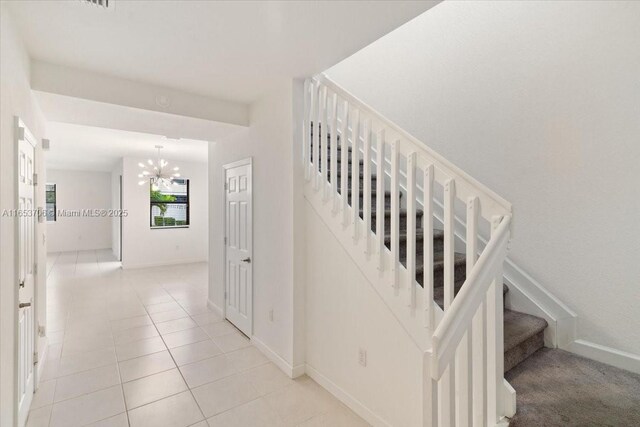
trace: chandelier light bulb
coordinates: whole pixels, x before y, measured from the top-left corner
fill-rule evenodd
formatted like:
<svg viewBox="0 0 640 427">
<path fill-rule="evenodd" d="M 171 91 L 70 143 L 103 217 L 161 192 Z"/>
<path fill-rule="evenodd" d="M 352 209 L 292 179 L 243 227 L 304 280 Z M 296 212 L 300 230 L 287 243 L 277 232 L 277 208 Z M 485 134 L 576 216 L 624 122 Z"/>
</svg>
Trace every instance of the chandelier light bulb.
<svg viewBox="0 0 640 427">
<path fill-rule="evenodd" d="M 171 173 L 164 168 L 168 166 L 169 162 L 160 157 L 160 150 L 164 147 L 160 146 L 156 146 L 158 153 L 156 163 L 151 158 L 147 161 L 151 170 L 147 169 L 148 166 L 142 163 L 137 164 L 142 168 L 138 176 L 144 179 L 138 183 L 141 185 L 145 184 L 151 184 L 152 191 L 157 191 L 161 188 L 169 190 L 174 182 L 174 179 L 181 175 L 177 173 Z M 179 170 L 179 168 L 174 166 L 173 171 Z"/>
<path fill-rule="evenodd" d="M 145 181 L 139 181 L 139 183 L 138 184 L 142 186 L 143 185 L 147 182 Z"/>
<path fill-rule="evenodd" d="M 174 171 L 178 171 L 179 169 L 179 167 L 174 167 L 173 169 Z"/>
</svg>

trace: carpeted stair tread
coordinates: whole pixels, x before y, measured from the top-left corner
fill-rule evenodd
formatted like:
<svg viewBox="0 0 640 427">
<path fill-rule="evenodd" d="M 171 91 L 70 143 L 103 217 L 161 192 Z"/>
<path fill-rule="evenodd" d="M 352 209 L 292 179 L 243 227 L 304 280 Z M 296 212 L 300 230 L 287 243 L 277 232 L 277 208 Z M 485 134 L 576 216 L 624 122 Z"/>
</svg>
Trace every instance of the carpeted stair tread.
<svg viewBox="0 0 640 427">
<path fill-rule="evenodd" d="M 504 372 L 507 372 L 514 368 L 544 346 L 544 329 L 549 325 L 544 319 L 531 315 L 511 310 L 505 309 L 504 314 Z"/>
<path fill-rule="evenodd" d="M 402 208 L 404 209 L 399 209 L 399 216 L 402 217 L 407 215 L 407 209 Z M 419 218 L 423 216 L 424 212 L 420 209 L 416 209 L 416 216 Z M 385 217 L 391 217 L 391 210 L 387 209 L 385 209 L 384 214 Z M 372 216 L 376 217 L 377 213 L 376 209 L 372 209 L 371 212 Z M 360 210 L 360 214 L 362 217 L 363 213 L 363 211 L 361 208 Z"/>
<path fill-rule="evenodd" d="M 434 252 L 434 261 L 433 265 L 434 267 L 434 271 L 442 270 L 444 267 L 444 256 L 442 252 Z M 466 255 L 461 253 L 454 253 L 454 267 L 466 266 Z M 416 259 L 416 272 L 419 273 L 423 272 L 424 268 L 424 257 L 418 256 Z"/>
<path fill-rule="evenodd" d="M 434 240 L 444 240 L 444 231 L 435 229 L 433 231 L 433 236 Z M 424 238 L 424 229 L 418 228 L 416 231 L 416 242 L 422 242 Z M 400 244 L 405 244 L 407 241 L 407 236 L 406 231 L 401 230 L 399 234 L 399 238 Z M 391 240 L 390 230 L 385 230 L 385 245 L 390 248 Z"/>
<path fill-rule="evenodd" d="M 504 336 L 505 344 L 504 346 L 505 352 L 510 350 L 528 338 L 544 330 L 548 325 L 547 320 L 535 316 L 511 310 L 505 310 L 504 319 L 505 326 L 504 331 Z"/>
<path fill-rule="evenodd" d="M 373 200 L 377 195 L 377 190 L 372 188 L 371 193 L 371 199 Z M 390 198 L 392 194 L 391 195 L 391 191 L 384 191 L 384 196 L 388 198 Z M 352 192 L 352 188 L 348 188 L 347 191 L 348 196 L 350 199 Z M 360 199 L 364 198 L 363 197 L 362 191 L 359 191 L 360 195 Z M 338 192 L 340 195 L 341 191 L 341 188 L 338 188 Z M 399 193 L 399 198 L 402 198 L 402 193 Z"/>
<path fill-rule="evenodd" d="M 444 286 L 439 286 L 434 288 L 434 300 L 440 308 L 444 308 Z M 463 283 L 456 283 L 454 287 L 454 295 L 457 295 L 462 287 Z M 503 296 L 507 294 L 508 290 L 509 290 L 506 284 L 503 284 Z"/>
</svg>

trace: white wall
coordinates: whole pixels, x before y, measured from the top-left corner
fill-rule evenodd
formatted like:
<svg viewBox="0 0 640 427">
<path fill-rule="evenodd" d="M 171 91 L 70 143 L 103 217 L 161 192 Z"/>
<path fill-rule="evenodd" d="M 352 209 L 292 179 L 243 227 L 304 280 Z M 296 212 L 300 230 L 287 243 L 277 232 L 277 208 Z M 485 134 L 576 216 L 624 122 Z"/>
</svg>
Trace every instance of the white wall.
<svg viewBox="0 0 640 427">
<path fill-rule="evenodd" d="M 199 163 L 174 161 L 170 158 L 166 159 L 171 167 L 178 166 L 183 178 L 189 179 L 190 193 L 190 224 L 188 228 L 150 229 L 149 185 L 138 186 L 139 163 L 147 160 L 124 157 L 123 162 L 123 208 L 127 213 L 123 220 L 122 264 L 124 268 L 134 268 L 195 262 L 205 262 L 208 258 L 208 175 L 206 162 Z"/>
<path fill-rule="evenodd" d="M 56 196 L 57 210 L 76 211 L 99 209 L 109 210 L 112 206 L 112 195 L 111 174 L 107 172 L 98 172 L 48 169 L 46 181 L 56 185 Z M 112 248 L 112 231 L 111 227 L 112 219 L 107 216 L 68 216 L 58 215 L 56 222 L 47 222 L 48 234 L 48 252 L 58 252 L 103 249 Z"/>
<path fill-rule="evenodd" d="M 224 178 L 223 165 L 249 157 L 253 158 L 253 255 L 252 259 L 254 303 L 253 324 L 253 338 L 264 344 L 288 365 L 288 369 L 294 370 L 302 368 L 303 358 L 301 344 L 300 313 L 303 295 L 298 288 L 303 284 L 295 279 L 299 277 L 301 265 L 294 262 L 300 255 L 299 241 L 294 235 L 294 229 L 299 226 L 300 214 L 294 207 L 294 197 L 299 198 L 301 193 L 300 180 L 294 180 L 294 134 L 300 130 L 295 127 L 300 110 L 301 82 L 283 81 L 278 91 L 266 96 L 250 106 L 250 127 L 226 139 L 211 144 L 209 149 L 210 215 L 211 232 L 210 245 L 210 301 L 219 307 L 224 307 L 224 260 L 223 256 L 224 222 Z M 269 321 L 269 310 L 274 312 L 274 322 Z"/>
<path fill-rule="evenodd" d="M 30 77 L 29 58 L 4 2 L 0 6 L 0 190 L 0 211 L 8 210 L 17 208 L 15 174 L 16 154 L 14 136 L 14 116 L 20 116 L 37 139 L 44 137 L 44 120 L 37 104 L 30 90 Z M 0 412 L 0 426 L 12 426 L 15 420 L 17 404 L 14 393 L 16 385 L 16 350 L 15 346 L 17 314 L 17 272 L 15 266 L 15 218 L 1 217 L 0 222 L 0 400 L 2 408 Z M 37 321 L 44 326 L 46 318 L 45 295 L 46 289 L 44 275 L 37 275 Z M 39 266 L 46 266 L 45 226 L 39 223 L 36 227 L 36 248 Z M 36 167 L 41 177 L 45 175 L 42 159 L 41 144 L 36 149 Z M 39 185 L 36 189 L 38 206 L 44 207 L 44 187 Z M 40 337 L 38 343 L 39 356 L 42 357 L 46 342 L 46 338 Z"/>
<path fill-rule="evenodd" d="M 514 204 L 515 230 L 509 256 L 578 314 L 578 336 L 583 339 L 640 355 L 640 240 L 638 166 L 640 159 L 640 54 L 640 2 L 444 2 L 329 70 L 330 77 Z"/>
<path fill-rule="evenodd" d="M 352 260 L 349 254 L 335 237 L 309 203 L 305 201 L 307 266 L 305 311 L 306 315 L 306 365 L 312 369 L 309 373 L 321 383 L 328 379 L 342 393 L 349 396 L 363 408 L 370 422 L 377 421 L 375 425 L 406 426 L 421 426 L 422 413 L 422 372 L 423 354 Z M 366 350 L 367 367 L 359 365 L 359 349 Z"/>
<path fill-rule="evenodd" d="M 111 172 L 111 205 L 112 209 L 121 210 L 121 205 L 120 182 L 123 172 L 123 162 L 121 158 Z M 121 220 L 120 216 L 114 216 L 111 220 L 111 246 L 113 254 L 117 259 L 120 259 L 120 236 Z"/>
</svg>

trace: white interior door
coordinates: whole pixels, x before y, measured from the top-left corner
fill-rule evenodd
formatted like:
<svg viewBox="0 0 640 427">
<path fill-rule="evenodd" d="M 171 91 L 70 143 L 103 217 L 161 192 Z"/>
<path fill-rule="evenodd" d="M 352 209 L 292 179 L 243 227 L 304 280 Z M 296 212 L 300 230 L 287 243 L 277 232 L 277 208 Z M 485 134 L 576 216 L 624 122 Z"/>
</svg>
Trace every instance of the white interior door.
<svg viewBox="0 0 640 427">
<path fill-rule="evenodd" d="M 34 312 L 35 314 L 34 299 L 35 275 L 35 223 L 36 219 L 35 210 L 34 184 L 35 158 L 35 140 L 25 127 L 19 127 L 18 150 L 18 206 L 20 214 L 18 218 L 18 301 L 18 401 L 19 426 L 24 426 L 33 397 L 35 378 L 34 365 L 35 337 Z"/>
<path fill-rule="evenodd" d="M 225 257 L 225 269 L 226 273 L 225 284 L 225 306 L 226 318 L 245 334 L 251 337 L 252 329 L 252 173 L 251 159 L 249 159 L 225 166 L 225 240 L 226 244 Z"/>
</svg>

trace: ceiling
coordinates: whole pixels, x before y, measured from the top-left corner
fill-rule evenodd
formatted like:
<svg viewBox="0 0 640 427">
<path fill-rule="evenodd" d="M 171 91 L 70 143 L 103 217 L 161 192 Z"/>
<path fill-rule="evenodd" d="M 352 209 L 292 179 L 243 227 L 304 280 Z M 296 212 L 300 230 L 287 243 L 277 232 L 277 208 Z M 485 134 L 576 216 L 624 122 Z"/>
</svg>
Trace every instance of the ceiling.
<svg viewBox="0 0 640 427">
<path fill-rule="evenodd" d="M 438 3 L 434 1 L 199 1 L 170 1 L 111 0 L 109 10 L 89 5 L 80 0 L 55 1 L 23 0 L 8 3 L 29 52 L 33 59 L 227 100 L 248 103 L 255 101 L 283 78 L 304 77 L 323 71 Z"/>
<path fill-rule="evenodd" d="M 162 151 L 164 159 L 178 161 L 201 162 L 207 162 L 208 151 L 207 142 L 187 139 L 171 140 L 161 136 L 142 133 L 63 123 L 52 122 L 47 125 L 47 133 L 51 142 L 50 150 L 45 153 L 46 169 L 88 170 L 95 171 L 111 171 L 121 157 L 156 158 L 157 152 L 154 146 L 159 144 L 164 147 Z"/>
</svg>

